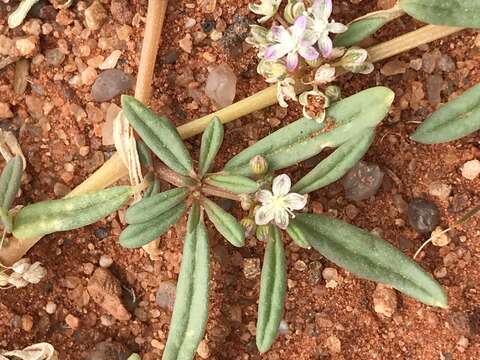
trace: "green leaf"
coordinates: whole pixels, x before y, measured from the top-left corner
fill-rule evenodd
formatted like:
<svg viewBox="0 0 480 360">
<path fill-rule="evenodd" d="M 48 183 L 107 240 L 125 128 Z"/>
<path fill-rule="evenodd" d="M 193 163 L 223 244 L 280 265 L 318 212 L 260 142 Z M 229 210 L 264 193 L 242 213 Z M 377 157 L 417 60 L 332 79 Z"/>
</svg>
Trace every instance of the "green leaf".
<svg viewBox="0 0 480 360">
<path fill-rule="evenodd" d="M 127 360 L 141 360 L 141 358 L 138 354 L 134 353 L 135 354 L 131 354 Z"/>
<path fill-rule="evenodd" d="M 174 189 L 153 195 L 143 199 L 129 208 L 125 214 L 125 219 L 128 224 L 137 224 L 146 222 L 156 218 L 184 201 L 189 193 L 188 189 L 184 188 L 174 188 Z"/>
<path fill-rule="evenodd" d="M 103 190 L 96 191 L 77 196 L 56 200 L 50 200 L 28 205 L 20 210 L 14 218 L 13 235 L 18 239 L 30 239 L 61 231 L 65 231 L 75 229 L 92 224 L 110 214 L 116 211 L 126 203 L 135 190 L 129 186 L 119 186 Z"/>
<path fill-rule="evenodd" d="M 194 358 L 198 345 L 204 336 L 208 313 L 209 260 L 208 238 L 205 226 L 199 218 L 198 204 L 195 204 L 189 219 L 188 231 L 185 239 L 180 272 L 176 292 L 174 308 L 168 337 L 162 360 L 190 360 Z"/>
<path fill-rule="evenodd" d="M 153 178 L 150 183 L 143 196 L 145 198 L 151 197 L 152 196 L 159 193 L 160 187 L 160 182 L 158 179 L 154 178 Z"/>
<path fill-rule="evenodd" d="M 428 23 L 438 25 L 443 25 L 455 27 L 463 27 L 480 28 L 480 2 L 477 0 L 400 0 L 400 7 L 408 14 L 418 20 Z"/>
<path fill-rule="evenodd" d="M 205 181 L 206 183 L 231 192 L 237 194 L 247 194 L 256 192 L 258 190 L 259 186 L 257 182 L 253 180 L 243 176 L 237 175 L 209 175 Z"/>
<path fill-rule="evenodd" d="M 309 243 L 301 225 L 297 222 L 291 221 L 290 222 L 286 230 L 288 234 L 297 245 L 302 248 L 306 249 L 310 249 L 311 247 L 310 243 Z"/>
<path fill-rule="evenodd" d="M 265 253 L 261 276 L 258 316 L 256 332 L 256 341 L 257 347 L 261 353 L 268 351 L 273 343 L 278 334 L 278 331 L 283 314 L 286 288 L 286 277 L 285 258 L 283 246 L 280 233 L 277 227 L 271 226 L 270 231 L 271 236 L 268 241 Z"/>
<path fill-rule="evenodd" d="M 15 199 L 21 185 L 21 180 L 23 173 L 23 159 L 18 155 L 8 161 L 0 177 L 0 207 L 6 210 L 10 209 Z"/>
<path fill-rule="evenodd" d="M 292 187 L 292 192 L 304 194 L 312 192 L 328 185 L 336 181 L 342 177 L 365 155 L 374 139 L 375 134 L 374 130 L 369 130 L 349 140 L 343 144 L 330 155 L 322 161 L 313 169 Z"/>
<path fill-rule="evenodd" d="M 214 225 L 215 227 L 224 238 L 234 246 L 239 247 L 244 246 L 245 242 L 245 230 L 234 217 L 212 201 L 206 198 L 204 202 L 204 207 L 210 220 Z"/>
<path fill-rule="evenodd" d="M 186 209 L 186 202 L 184 201 L 174 207 L 169 209 L 158 216 L 148 221 L 127 226 L 122 232 L 119 238 L 119 241 L 122 246 L 126 248 L 137 248 L 143 246 L 165 234 L 169 229 L 184 213 Z"/>
<path fill-rule="evenodd" d="M 387 114 L 394 98 L 394 93 L 386 87 L 375 87 L 363 91 L 340 101 L 328 108 L 327 117 L 335 122 L 335 128 L 326 132 L 323 124 L 304 118 L 278 130 L 243 151 L 230 160 L 225 166 L 224 171 L 231 174 L 246 175 L 251 175 L 249 164 L 250 159 L 256 155 L 261 155 L 267 159 L 271 171 L 282 169 L 298 163 L 316 155 L 328 147 L 337 147 L 362 132 L 375 127 Z"/>
<path fill-rule="evenodd" d="M 139 140 L 136 141 L 137 146 L 137 150 L 139 157 L 140 162 L 142 166 L 148 167 L 153 166 L 153 161 L 152 159 L 150 150 L 143 141 Z"/>
<path fill-rule="evenodd" d="M 145 143 L 166 165 L 176 172 L 183 175 L 188 176 L 193 174 L 193 162 L 188 151 L 176 129 L 167 118 L 158 116 L 133 97 L 122 95 L 122 107 L 129 122 Z"/>
<path fill-rule="evenodd" d="M 447 297 L 442 287 L 415 262 L 387 242 L 368 232 L 338 220 L 321 215 L 309 214 L 299 214 L 292 221 L 301 227 L 309 243 L 320 253 L 331 261 L 360 277 L 389 285 L 402 292 L 428 305 L 443 307 L 447 307 Z"/>
<path fill-rule="evenodd" d="M 424 122 L 415 132 L 410 138 L 416 141 L 425 144 L 436 144 L 456 140 L 474 132 L 480 130 L 480 83 L 468 90 L 460 96 L 444 105 L 435 112 L 428 118 Z"/>
<path fill-rule="evenodd" d="M 349 47 L 359 43 L 373 34 L 387 23 L 388 19 L 380 16 L 376 17 L 367 18 L 355 21 L 348 25 L 348 30 L 343 33 L 336 35 L 334 41 L 335 47 Z"/>
<path fill-rule="evenodd" d="M 216 116 L 209 124 L 202 136 L 202 140 L 201 145 L 199 163 L 199 174 L 203 177 L 210 169 L 214 162 L 216 156 L 222 144 L 224 135 L 224 129 L 222 124 Z"/>
</svg>

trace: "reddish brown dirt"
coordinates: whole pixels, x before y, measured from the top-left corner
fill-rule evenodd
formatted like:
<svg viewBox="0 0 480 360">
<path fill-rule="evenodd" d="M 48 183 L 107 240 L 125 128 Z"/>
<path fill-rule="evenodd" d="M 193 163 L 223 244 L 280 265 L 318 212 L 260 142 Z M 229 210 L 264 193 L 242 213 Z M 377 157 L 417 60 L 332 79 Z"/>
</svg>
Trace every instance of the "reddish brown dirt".
<svg viewBox="0 0 480 360">
<path fill-rule="evenodd" d="M 375 285 L 339 270 L 344 281 L 335 289 L 327 289 L 323 280 L 309 281 L 309 270 L 301 271 L 294 265 L 300 260 L 308 265 L 319 260 L 324 267 L 333 265 L 314 252 L 301 249 L 285 238 L 289 281 L 285 319 L 289 325 L 289 334 L 280 336 L 268 354 L 259 356 L 253 337 L 260 278 L 248 280 L 242 274 L 243 258 L 263 258 L 263 244 L 253 241 L 240 251 L 228 245 L 211 230 L 212 266 L 209 318 L 206 339 L 211 359 L 476 359 L 480 359 L 480 222 L 477 216 L 452 234 L 453 241 L 446 249 L 428 247 L 419 262 L 430 272 L 440 267 L 448 254 L 457 254 L 447 268 L 447 275 L 439 280 L 449 294 L 449 310 L 434 309 L 399 294 L 399 307 L 391 319 L 381 317 L 373 311 L 372 295 Z M 161 281 L 176 280 L 178 274 L 184 225 L 175 226 L 162 238 L 159 261 L 151 261 L 143 251 L 122 249 L 117 243 L 121 219 L 116 216 L 80 230 L 45 237 L 29 254 L 30 259 L 42 261 L 49 273 L 40 284 L 22 289 L 2 291 L 0 299 L 0 347 L 12 349 L 43 341 L 51 342 L 60 353 L 60 359 L 83 359 L 96 343 L 110 339 L 120 342 L 150 359 L 160 358 L 171 314 L 155 305 L 155 291 Z M 375 72 L 368 76 L 346 76 L 339 81 L 345 96 L 378 84 L 390 87 L 397 94 L 390 115 L 377 130 L 377 137 L 366 158 L 389 172 L 378 194 L 370 200 L 352 204 L 346 200 L 341 184 L 334 184 L 313 194 L 311 207 L 316 211 L 324 211 L 366 229 L 380 231 L 384 238 L 411 255 L 426 238 L 414 232 L 393 199 L 399 194 L 407 201 L 419 195 L 434 201 L 442 211 L 442 227 L 452 224 L 463 212 L 452 212 L 451 204 L 463 196 L 466 210 L 479 202 L 480 179 L 468 182 L 458 171 L 465 161 L 480 157 L 479 133 L 446 145 L 426 146 L 414 143 L 407 137 L 433 109 L 426 94 L 427 73 L 410 69 L 403 74 L 385 77 L 378 70 L 385 64 L 377 64 Z M 48 117 L 50 131 L 28 115 L 24 98 L 34 90 L 29 85 L 25 95 L 13 96 L 14 65 L 0 71 L 1 100 L 10 103 L 16 118 L 0 122 L 0 127 L 12 129 L 17 133 L 28 162 L 29 180 L 23 185 L 23 203 L 54 198 L 53 185 L 59 181 L 71 189 L 83 180 L 111 154 L 112 147 L 103 147 L 98 129 L 88 118 L 76 120 L 69 110 L 71 103 L 84 107 L 91 101 L 89 85 L 74 90 L 64 81 L 54 80 L 55 71 L 42 64 L 31 67 L 30 83 L 44 86 L 46 95 L 40 98 L 55 105 Z M 193 1 L 170 1 L 160 54 L 160 58 L 173 49 L 179 49 L 179 59 L 174 65 L 157 63 L 151 108 L 166 113 L 178 125 L 215 110 L 207 99 L 195 104 L 185 88 L 179 85 L 177 77 L 191 68 L 200 91 L 211 67 L 225 61 L 234 68 L 238 77 L 237 100 L 266 86 L 256 73 L 254 52 L 250 50 L 240 56 L 229 55 L 219 44 L 206 41 L 187 54 L 178 48 L 178 43 L 186 33 L 184 26 L 186 17 L 196 18 L 197 25 L 207 18 L 222 18 L 228 25 L 235 14 L 248 14 L 245 1 L 217 1 L 216 14 L 207 14 Z M 114 260 L 113 271 L 126 287 L 133 289 L 147 315 L 146 322 L 134 317 L 128 322 L 113 322 L 106 327 L 99 321 L 104 311 L 91 300 L 79 301 L 89 277 L 84 271 L 85 264 L 97 264 L 101 254 L 109 254 Z M 456 69 L 448 73 L 434 72 L 442 75 L 446 86 L 442 94 L 442 101 L 478 82 L 480 55 L 479 35 L 473 31 L 464 31 L 459 34 L 398 56 L 397 60 L 410 61 L 435 50 L 448 55 L 456 62 Z M 275 106 L 228 124 L 219 166 L 248 145 L 298 117 L 302 110 L 292 105 L 287 112 Z M 119 67 L 130 73 L 136 74 L 143 24 L 133 29 L 130 41 L 120 43 L 123 54 Z M 42 38 L 41 46 L 65 42 L 71 50 L 62 67 L 74 64 L 72 49 L 87 43 L 70 32 L 72 25 L 63 27 L 50 20 L 58 31 Z M 345 21 L 378 8 L 376 0 L 335 1 L 336 19 Z M 387 40 L 421 25 L 405 17 L 382 30 L 370 43 Z M 99 37 L 114 36 L 118 24 L 110 18 L 101 30 L 90 35 L 91 54 L 84 61 L 98 54 L 107 56 L 111 53 L 94 47 Z M 436 179 L 453 186 L 452 197 L 443 202 L 428 195 L 428 185 Z M 11 37 L 23 34 L 21 30 L 7 31 L 5 15 L 16 2 L 11 0 L 10 6 L 0 3 L 0 33 Z M 82 28 L 84 1 L 68 12 Z M 333 354 L 325 342 L 334 335 L 341 341 L 341 351 Z M 68 313 L 80 318 L 80 327 L 71 330 L 64 321 Z M 145 15 L 146 1 L 131 0 L 132 10 Z M 21 318 L 27 315 L 33 317 L 33 329 L 22 330 Z M 43 308 L 48 301 L 56 302 L 58 308 L 54 315 L 48 315 Z M 199 138 L 188 141 L 194 157 L 198 155 Z M 350 204 L 359 209 L 358 215 L 348 218 L 346 209 Z M 289 171 L 296 178 L 303 174 L 302 165 Z M 68 288 L 67 280 L 82 283 L 74 291 Z M 470 341 L 466 348 L 456 345 L 463 336 Z M 412 90 L 425 90 L 424 96 L 412 97 Z M 80 146 L 89 146 L 89 154 L 79 155 Z M 100 240 L 97 236 L 106 231 L 109 236 Z"/>
</svg>

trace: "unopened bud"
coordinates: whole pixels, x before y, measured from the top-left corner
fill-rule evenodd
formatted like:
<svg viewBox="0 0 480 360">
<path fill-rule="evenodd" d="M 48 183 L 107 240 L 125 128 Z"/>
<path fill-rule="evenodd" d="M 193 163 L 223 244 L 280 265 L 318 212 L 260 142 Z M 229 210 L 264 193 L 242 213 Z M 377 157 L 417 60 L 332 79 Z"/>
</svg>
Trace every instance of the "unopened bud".
<svg viewBox="0 0 480 360">
<path fill-rule="evenodd" d="M 243 227 L 245 231 L 245 237 L 248 238 L 254 235 L 255 234 L 256 226 L 255 222 L 253 219 L 249 218 L 243 218 L 240 222 L 240 223 Z"/>
<path fill-rule="evenodd" d="M 341 91 L 340 87 L 335 85 L 330 85 L 332 86 L 328 86 L 325 90 L 325 95 L 333 102 L 338 101 L 341 97 Z"/>
<path fill-rule="evenodd" d="M 0 272 L 0 287 L 7 287 L 9 284 L 9 276 L 6 274 L 2 272 L 1 274 Z"/>
<path fill-rule="evenodd" d="M 243 194 L 239 195 L 240 199 L 240 203 L 243 210 L 246 211 L 250 210 L 251 206 L 253 205 L 253 201 L 252 197 L 248 194 Z"/>
<path fill-rule="evenodd" d="M 260 241 L 267 241 L 269 237 L 269 225 L 259 225 L 261 226 L 257 226 L 256 233 L 256 238 Z"/>
<path fill-rule="evenodd" d="M 250 161 L 250 168 L 253 174 L 257 176 L 261 176 L 266 174 L 268 171 L 268 162 L 264 157 L 260 155 L 255 155 Z"/>
</svg>

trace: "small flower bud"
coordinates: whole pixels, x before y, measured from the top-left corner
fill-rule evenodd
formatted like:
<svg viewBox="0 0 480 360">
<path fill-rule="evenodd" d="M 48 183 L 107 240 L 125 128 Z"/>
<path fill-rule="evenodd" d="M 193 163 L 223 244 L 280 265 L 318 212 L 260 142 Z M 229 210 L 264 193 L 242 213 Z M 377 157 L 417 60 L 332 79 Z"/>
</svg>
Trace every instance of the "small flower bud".
<svg viewBox="0 0 480 360">
<path fill-rule="evenodd" d="M 268 170 L 268 162 L 263 156 L 257 155 L 250 160 L 250 168 L 253 174 L 257 176 L 261 176 L 266 174 Z"/>
<path fill-rule="evenodd" d="M 335 85 L 330 85 L 332 86 L 328 86 L 325 90 L 325 95 L 333 102 L 338 101 L 341 97 L 341 88 Z"/>
<path fill-rule="evenodd" d="M 253 205 L 253 201 L 252 197 L 248 194 L 243 194 L 239 195 L 242 209 L 246 211 L 250 210 L 251 206 Z"/>
<path fill-rule="evenodd" d="M 9 276 L 6 274 L 2 272 L 1 274 L 0 272 L 0 287 L 7 287 L 9 284 Z"/>
<path fill-rule="evenodd" d="M 245 231 L 245 237 L 248 238 L 249 238 L 255 234 L 256 229 L 256 225 L 254 220 L 250 218 L 243 218 L 240 222 L 240 223 L 243 227 Z"/>
<path fill-rule="evenodd" d="M 256 238 L 260 241 L 265 241 L 268 239 L 269 235 L 269 225 L 259 225 L 261 226 L 257 226 L 256 233 Z"/>
</svg>

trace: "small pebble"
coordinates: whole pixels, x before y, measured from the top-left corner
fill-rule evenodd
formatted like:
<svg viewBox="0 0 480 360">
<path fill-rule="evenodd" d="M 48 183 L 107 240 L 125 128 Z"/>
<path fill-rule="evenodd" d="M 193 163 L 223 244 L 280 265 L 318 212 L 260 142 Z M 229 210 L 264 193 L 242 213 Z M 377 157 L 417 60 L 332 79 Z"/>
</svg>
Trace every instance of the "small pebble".
<svg viewBox="0 0 480 360">
<path fill-rule="evenodd" d="M 441 227 L 437 227 L 432 233 L 431 235 L 432 243 L 433 245 L 439 247 L 443 247 L 447 245 L 451 242 L 450 238 L 447 233 L 445 233 Z"/>
<path fill-rule="evenodd" d="M 431 183 L 428 188 L 428 191 L 431 196 L 438 197 L 440 200 L 447 201 L 452 191 L 452 186 L 438 181 Z"/>
<path fill-rule="evenodd" d="M 155 297 L 157 305 L 161 308 L 171 310 L 173 309 L 175 299 L 176 287 L 175 283 L 169 281 L 165 281 L 160 283 L 156 292 L 156 297 Z"/>
<path fill-rule="evenodd" d="M 205 90 L 205 94 L 221 108 L 225 107 L 232 104 L 236 94 L 237 78 L 230 66 L 226 64 L 221 64 L 216 67 L 209 73 L 206 84 Z"/>
<path fill-rule="evenodd" d="M 29 315 L 23 315 L 21 318 L 21 326 L 23 331 L 29 332 L 32 330 L 33 326 L 33 317 Z"/>
<path fill-rule="evenodd" d="M 53 302 L 49 301 L 46 305 L 45 307 L 45 311 L 49 314 L 54 314 L 57 308 L 57 305 Z"/>
<path fill-rule="evenodd" d="M 113 259 L 110 256 L 106 255 L 102 255 L 99 260 L 99 264 L 102 268 L 106 268 L 110 267 L 113 263 Z"/>
<path fill-rule="evenodd" d="M 260 265 L 260 259 L 258 258 L 247 258 L 243 259 L 243 272 L 246 279 L 254 279 L 259 276 L 261 272 Z"/>
<path fill-rule="evenodd" d="M 328 337 L 325 344 L 331 354 L 337 354 L 341 352 L 341 342 L 339 338 L 337 336 L 333 335 Z"/>
<path fill-rule="evenodd" d="M 374 309 L 376 313 L 383 315 L 387 317 L 392 317 L 395 312 L 397 308 L 397 295 L 394 289 L 384 285 L 378 284 L 373 294 Z"/>
<path fill-rule="evenodd" d="M 206 341 L 204 340 L 202 340 L 199 344 L 197 349 L 197 353 L 201 359 L 208 359 L 210 354 L 208 345 Z"/>
<path fill-rule="evenodd" d="M 76 317 L 71 314 L 69 314 L 65 317 L 65 321 L 68 326 L 72 329 L 76 329 L 79 327 L 80 323 L 80 322 L 79 318 Z"/>
<path fill-rule="evenodd" d="M 469 161 L 464 164 L 461 169 L 462 176 L 467 179 L 469 180 L 473 180 L 479 176 L 480 172 L 480 161 L 476 159 Z"/>
<path fill-rule="evenodd" d="M 435 204 L 424 199 L 418 198 L 410 202 L 408 206 L 408 217 L 410 225 L 419 233 L 429 233 L 433 231 L 440 221 L 440 213 L 437 206 Z"/>
</svg>

